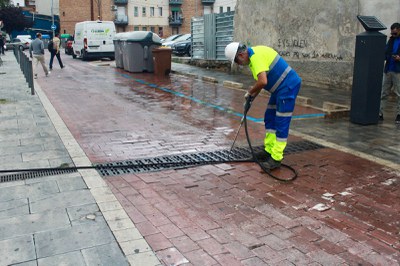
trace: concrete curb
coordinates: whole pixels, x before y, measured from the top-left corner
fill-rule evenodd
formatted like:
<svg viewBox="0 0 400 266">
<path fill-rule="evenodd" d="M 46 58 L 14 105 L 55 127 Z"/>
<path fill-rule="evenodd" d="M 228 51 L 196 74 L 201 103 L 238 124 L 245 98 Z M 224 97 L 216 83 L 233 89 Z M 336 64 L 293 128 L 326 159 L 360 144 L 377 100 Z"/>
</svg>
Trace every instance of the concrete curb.
<svg viewBox="0 0 400 266">
<path fill-rule="evenodd" d="M 101 177 L 95 169 L 78 170 L 84 180 L 100 209 L 109 227 L 126 257 L 128 261 L 131 265 L 162 265 L 146 241 L 140 233 L 106 183 Z M 35 90 L 47 113 L 62 141 L 76 166 L 85 166 L 92 164 L 61 118 L 39 85 L 35 80 Z M 138 247 L 145 252 L 135 252 L 134 246 Z"/>
</svg>

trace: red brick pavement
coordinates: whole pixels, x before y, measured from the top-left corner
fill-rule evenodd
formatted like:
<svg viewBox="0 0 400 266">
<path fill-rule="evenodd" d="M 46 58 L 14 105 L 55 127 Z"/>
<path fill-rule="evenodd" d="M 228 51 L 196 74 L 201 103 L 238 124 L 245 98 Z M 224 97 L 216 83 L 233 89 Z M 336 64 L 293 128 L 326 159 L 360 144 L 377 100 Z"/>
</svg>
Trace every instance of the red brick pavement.
<svg viewBox="0 0 400 266">
<path fill-rule="evenodd" d="M 108 177 L 106 181 L 136 226 L 165 265 L 380 265 L 399 265 L 399 232 L 400 210 L 398 173 L 375 163 L 332 149 L 324 149 L 303 152 L 286 156 L 285 162 L 298 170 L 299 176 L 293 183 L 283 183 L 270 178 L 253 163 L 210 165 L 186 169 Z M 171 79 L 158 80 L 147 74 L 129 74 L 125 78 L 120 72 L 109 68 L 93 67 L 77 60 L 73 67 L 66 68 L 59 79 L 53 71 L 51 78 L 39 82 L 75 137 L 93 162 L 113 161 L 193 151 L 201 151 L 230 146 L 239 118 L 218 110 L 204 106 L 139 83 L 132 79 L 146 79 L 159 86 L 184 92 L 197 98 L 240 111 L 242 107 L 242 92 L 222 88 L 217 85 L 200 82 L 181 76 L 171 75 Z M 262 132 L 262 124 L 249 123 L 252 138 L 259 142 L 261 138 L 256 132 Z M 250 116 L 262 117 L 263 105 L 259 99 L 253 107 Z M 327 205 L 328 210 L 318 211 L 312 208 L 319 203 Z M 296 114 L 315 111 L 297 107 Z M 239 138 L 239 144 L 244 144 L 243 132 Z"/>
</svg>

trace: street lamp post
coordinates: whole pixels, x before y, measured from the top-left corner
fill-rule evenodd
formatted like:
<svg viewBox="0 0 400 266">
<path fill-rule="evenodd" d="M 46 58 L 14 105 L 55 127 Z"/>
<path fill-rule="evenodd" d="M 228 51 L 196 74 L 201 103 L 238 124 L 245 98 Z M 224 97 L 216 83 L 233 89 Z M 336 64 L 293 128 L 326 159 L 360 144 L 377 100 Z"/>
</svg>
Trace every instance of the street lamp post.
<svg viewBox="0 0 400 266">
<path fill-rule="evenodd" d="M 53 1 L 55 0 L 52 0 L 51 3 L 51 8 L 52 24 L 52 28 L 51 26 L 52 32 L 52 37 L 56 36 L 55 35 L 55 29 L 53 25 L 55 25 L 54 22 L 54 18 L 53 5 Z"/>
</svg>

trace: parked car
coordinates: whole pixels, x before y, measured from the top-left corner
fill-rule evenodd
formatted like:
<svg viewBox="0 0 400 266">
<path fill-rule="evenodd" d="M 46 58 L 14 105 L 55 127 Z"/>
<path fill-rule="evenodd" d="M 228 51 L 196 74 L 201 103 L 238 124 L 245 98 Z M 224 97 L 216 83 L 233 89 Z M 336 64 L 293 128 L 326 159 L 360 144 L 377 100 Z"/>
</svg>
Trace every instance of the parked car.
<svg viewBox="0 0 400 266">
<path fill-rule="evenodd" d="M 178 55 L 186 55 L 191 56 L 192 52 L 192 38 L 191 36 L 186 40 L 176 42 L 171 46 L 172 52 L 173 54 Z"/>
<path fill-rule="evenodd" d="M 73 37 L 69 37 L 66 42 L 65 45 L 65 54 L 69 55 L 73 55 L 73 46 L 72 48 L 73 42 Z"/>
<path fill-rule="evenodd" d="M 183 35 L 181 34 L 174 34 L 176 35 L 172 35 L 164 39 L 162 39 L 162 43 L 167 42 L 173 41 L 177 38 Z"/>
<path fill-rule="evenodd" d="M 13 47 L 16 47 L 21 50 L 29 49 L 30 44 L 32 41 L 31 37 L 28 35 L 19 35 L 6 45 L 6 49 L 13 49 Z"/>
<path fill-rule="evenodd" d="M 166 46 L 171 48 L 172 44 L 176 42 L 184 41 L 190 38 L 191 36 L 191 34 L 185 34 L 183 35 L 182 35 L 175 39 L 171 41 L 165 42 L 162 43 L 163 46 Z"/>
</svg>

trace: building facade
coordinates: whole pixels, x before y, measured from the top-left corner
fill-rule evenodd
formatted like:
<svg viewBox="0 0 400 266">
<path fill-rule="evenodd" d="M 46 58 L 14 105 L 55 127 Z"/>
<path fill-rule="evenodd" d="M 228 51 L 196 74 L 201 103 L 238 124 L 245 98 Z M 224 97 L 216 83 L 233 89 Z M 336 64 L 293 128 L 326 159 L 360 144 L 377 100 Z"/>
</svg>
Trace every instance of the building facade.
<svg viewBox="0 0 400 266">
<path fill-rule="evenodd" d="M 84 0 L 86 1 L 79 0 L 59 0 L 60 31 L 61 34 L 66 33 L 70 34 L 74 34 L 75 24 L 79 22 L 85 21 L 96 20 L 98 19 L 106 21 L 114 21 L 114 11 L 112 11 L 113 0 Z"/>
<path fill-rule="evenodd" d="M 236 2 L 236 0 L 88 0 L 84 1 L 80 0 L 54 0 L 59 2 L 59 11 L 61 27 L 60 32 L 73 34 L 75 23 L 87 20 L 96 20 L 99 16 L 101 20 L 109 20 L 114 21 L 118 32 L 143 30 L 157 33 L 161 37 L 165 37 L 175 34 L 191 33 L 191 17 L 202 16 L 205 14 L 225 12 L 228 10 L 234 10 Z M 42 1 L 52 1 L 50 0 L 39 0 Z"/>
</svg>

